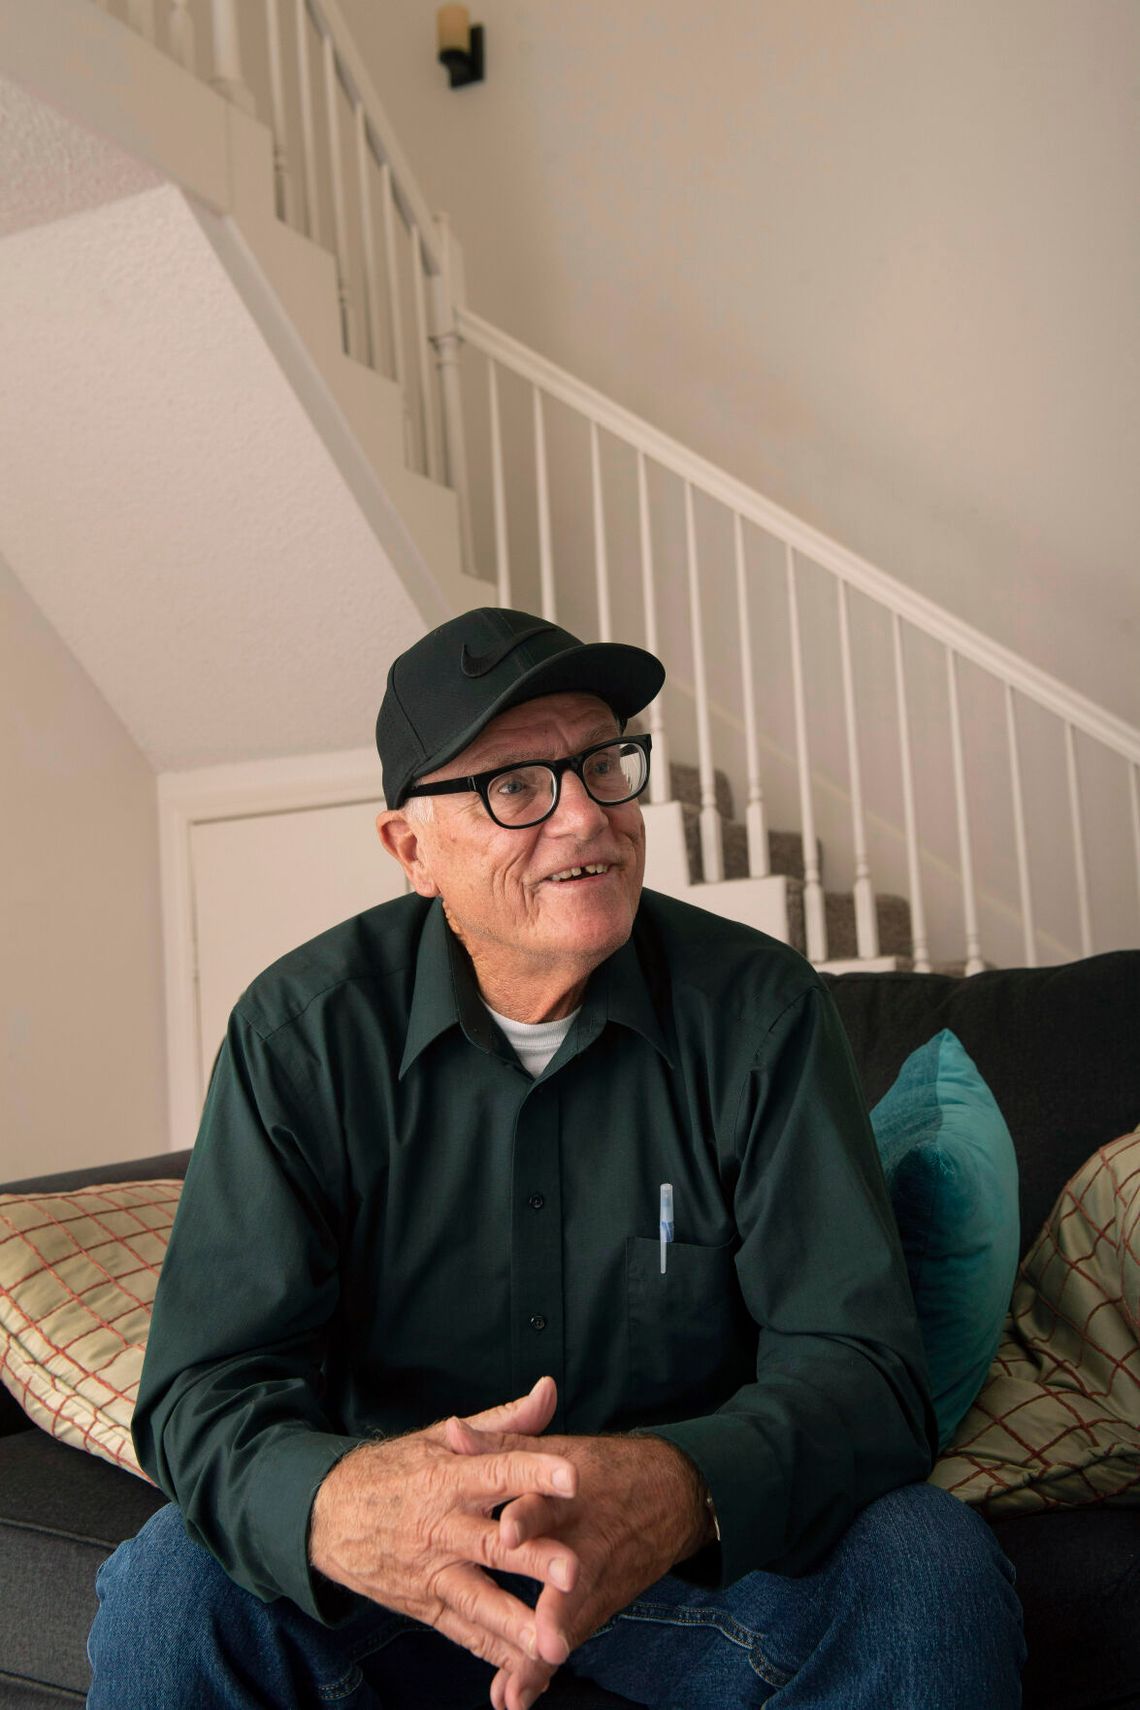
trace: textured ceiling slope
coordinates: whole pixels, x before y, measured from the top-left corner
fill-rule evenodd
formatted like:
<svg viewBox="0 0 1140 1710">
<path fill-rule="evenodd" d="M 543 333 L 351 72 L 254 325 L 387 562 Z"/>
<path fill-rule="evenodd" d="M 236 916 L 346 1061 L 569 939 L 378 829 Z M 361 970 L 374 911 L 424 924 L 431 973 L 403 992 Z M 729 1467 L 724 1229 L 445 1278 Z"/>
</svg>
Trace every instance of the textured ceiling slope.
<svg viewBox="0 0 1140 1710">
<path fill-rule="evenodd" d="M 389 660 L 423 631 L 424 624 L 178 190 L 162 187 L 8 236 L 0 244 L 0 550 L 158 770 L 268 756 L 357 746 L 369 739 Z"/>
<path fill-rule="evenodd" d="M 0 236 L 59 218 L 155 187 L 161 180 L 152 170 L 99 137 L 73 123 L 14 84 L 0 77 Z"/>
</svg>

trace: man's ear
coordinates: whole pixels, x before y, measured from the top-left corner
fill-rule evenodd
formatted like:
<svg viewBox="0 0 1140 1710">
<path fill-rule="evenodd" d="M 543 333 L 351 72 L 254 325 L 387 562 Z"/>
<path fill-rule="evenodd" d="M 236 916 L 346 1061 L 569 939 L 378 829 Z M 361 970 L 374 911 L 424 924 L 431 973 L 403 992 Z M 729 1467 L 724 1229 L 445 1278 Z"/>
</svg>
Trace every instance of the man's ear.
<svg viewBox="0 0 1140 1710">
<path fill-rule="evenodd" d="M 421 834 L 423 827 L 412 822 L 399 809 L 382 811 L 377 817 L 376 825 L 378 836 L 383 847 L 402 867 L 410 885 L 421 895 L 430 898 L 441 894 L 431 874 L 426 848 Z"/>
</svg>

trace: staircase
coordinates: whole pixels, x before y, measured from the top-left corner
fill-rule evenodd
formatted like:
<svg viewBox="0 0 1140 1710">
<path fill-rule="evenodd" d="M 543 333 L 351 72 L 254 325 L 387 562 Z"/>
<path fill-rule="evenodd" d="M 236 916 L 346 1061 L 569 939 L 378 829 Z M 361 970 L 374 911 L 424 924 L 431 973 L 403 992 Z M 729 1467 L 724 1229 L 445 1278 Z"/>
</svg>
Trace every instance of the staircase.
<svg viewBox="0 0 1140 1710">
<path fill-rule="evenodd" d="M 331 551 L 340 580 L 298 587 L 295 647 L 279 694 L 314 677 L 322 639 L 336 660 L 345 728 L 361 729 L 353 698 L 375 693 L 375 634 L 393 651 L 451 612 L 483 602 L 527 606 L 586 635 L 641 640 L 668 663 L 670 683 L 645 718 L 654 738 L 648 882 L 774 931 L 822 967 L 870 969 L 1064 959 L 1140 941 L 1140 734 L 483 321 L 464 305 L 462 255 L 445 220 L 431 216 L 334 0 L 269 0 L 264 9 L 220 0 L 4 0 L 0 8 L 0 76 L 146 175 L 178 251 L 173 273 L 193 265 L 240 305 L 264 373 L 269 362 L 311 437 L 291 486 L 318 482 L 331 464 L 375 557 L 359 556 L 360 605 L 347 598 L 349 544 Z M 133 565 L 128 537 L 114 543 L 123 599 L 147 602 L 159 654 L 202 663 L 237 628 L 223 683 L 197 718 L 216 721 L 218 761 L 227 729 L 242 728 L 251 754 L 282 752 L 284 706 L 227 700 L 252 658 L 238 558 L 211 593 L 233 616 L 196 631 L 203 571 L 189 566 L 154 593 L 157 538 Z M 96 601 L 80 600 L 68 568 L 91 534 L 77 525 L 76 538 L 17 570 L 111 701 L 132 663 L 116 655 Z M 307 707 L 308 746 L 347 743 Z M 159 753 L 160 767 L 205 763 L 177 746 Z M 97 486 L 92 469 L 68 490 Z"/>
</svg>

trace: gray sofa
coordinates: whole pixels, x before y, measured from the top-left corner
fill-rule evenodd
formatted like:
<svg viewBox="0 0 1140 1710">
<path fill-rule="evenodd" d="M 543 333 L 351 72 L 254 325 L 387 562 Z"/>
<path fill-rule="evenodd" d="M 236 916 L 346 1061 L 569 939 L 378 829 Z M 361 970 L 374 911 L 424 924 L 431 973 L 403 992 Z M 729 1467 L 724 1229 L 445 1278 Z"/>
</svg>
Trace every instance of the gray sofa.
<svg viewBox="0 0 1140 1710">
<path fill-rule="evenodd" d="M 872 1105 L 888 1089 L 906 1055 L 942 1027 L 953 1028 L 985 1076 L 1010 1126 L 1021 1170 L 1022 1251 L 1029 1246 L 1065 1180 L 1094 1149 L 1140 1123 L 1140 952 L 1119 952 L 1053 969 L 992 971 L 966 979 L 938 975 L 852 974 L 830 980 Z M 50 1439 L 0 1389 L 0 1710 L 43 1710 L 83 1700 L 87 1677 L 84 1640 L 94 1609 L 92 1583 L 99 1560 L 140 1526 L 162 1499 L 139 1479 Z M 1017 1570 L 1029 1648 L 1024 1701 L 1026 1710 L 1140 1710 L 1140 1509 L 1084 1508 L 996 1519 L 993 1529 Z M 178 1173 L 188 1154 L 168 1155 L 7 1186 L 57 1188 Z M 565 1710 L 599 1710 L 625 1702 L 560 1676 L 546 1702 Z"/>
</svg>

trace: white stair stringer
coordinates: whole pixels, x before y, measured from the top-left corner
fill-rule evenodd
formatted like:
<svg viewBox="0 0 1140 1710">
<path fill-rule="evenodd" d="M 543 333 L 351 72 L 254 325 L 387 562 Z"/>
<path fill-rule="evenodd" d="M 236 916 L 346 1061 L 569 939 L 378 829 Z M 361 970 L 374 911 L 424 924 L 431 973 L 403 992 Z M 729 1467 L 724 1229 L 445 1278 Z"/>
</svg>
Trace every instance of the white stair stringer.
<svg viewBox="0 0 1140 1710">
<path fill-rule="evenodd" d="M 742 922 L 785 942 L 789 942 L 787 897 L 789 880 L 783 875 L 694 883 L 690 880 L 682 804 L 677 800 L 655 805 L 642 804 L 647 846 L 645 882 L 649 887 L 722 916 Z"/>
<path fill-rule="evenodd" d="M 334 256 L 277 219 L 270 129 L 188 74 L 164 54 L 86 0 L 5 0 L 0 9 L 0 68 L 57 109 L 152 167 L 183 190 L 200 224 L 370 522 L 427 625 L 483 599 L 489 587 L 461 574 L 456 495 L 406 468 L 402 400 L 398 384 L 344 355 Z"/>
</svg>

